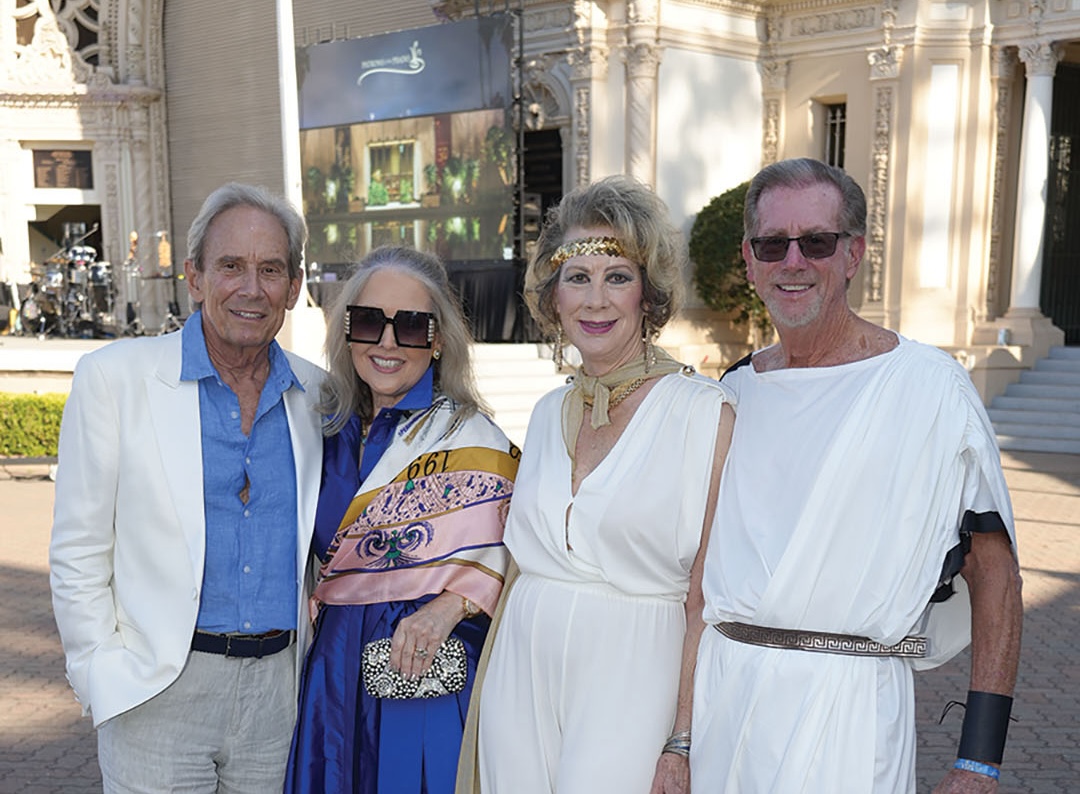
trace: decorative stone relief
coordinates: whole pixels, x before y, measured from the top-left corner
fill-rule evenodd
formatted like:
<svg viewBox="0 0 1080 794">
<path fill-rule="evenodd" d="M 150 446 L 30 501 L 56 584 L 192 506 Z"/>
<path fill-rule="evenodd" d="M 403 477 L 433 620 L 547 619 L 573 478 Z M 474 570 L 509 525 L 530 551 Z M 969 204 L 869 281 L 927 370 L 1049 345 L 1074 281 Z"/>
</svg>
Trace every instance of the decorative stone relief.
<svg viewBox="0 0 1080 794">
<path fill-rule="evenodd" d="M 630 0 L 627 5 L 627 20 L 629 24 L 633 26 L 638 25 L 649 26 L 653 28 L 657 25 L 658 19 L 658 5 L 657 0 Z"/>
<path fill-rule="evenodd" d="M 864 258 L 868 266 L 868 277 L 865 284 L 864 299 L 865 303 L 880 303 L 883 299 L 884 256 L 886 240 L 886 225 L 888 205 L 888 192 L 891 164 L 891 148 L 894 95 L 894 87 L 890 84 L 880 84 L 875 87 L 875 123 L 872 144 L 867 226 L 867 246 Z"/>
<path fill-rule="evenodd" d="M 993 80 L 996 84 L 994 166 L 992 190 L 989 255 L 988 259 L 985 313 L 985 318 L 995 318 L 998 313 L 999 287 L 1000 283 L 1002 222 L 1004 195 L 1004 184 L 1008 155 L 1010 110 L 1012 102 L 1012 84 L 1018 62 L 1016 51 L 1012 48 L 994 46 L 991 51 Z"/>
<path fill-rule="evenodd" d="M 1027 14 L 1029 22 L 1037 29 L 1044 17 L 1046 12 L 1046 4 L 1045 0 L 1028 0 L 1027 5 Z"/>
<path fill-rule="evenodd" d="M 590 180 L 590 92 L 589 86 L 579 85 L 575 90 L 574 133 L 574 150 L 576 186 L 587 184 Z"/>
<path fill-rule="evenodd" d="M 592 30 L 592 22 L 591 17 L 592 3 L 588 0 L 573 0 L 572 6 L 573 20 L 573 28 L 577 41 L 580 46 L 584 46 L 588 43 Z"/>
<path fill-rule="evenodd" d="M 879 49 L 871 51 L 867 56 L 870 67 L 870 80 L 893 80 L 898 79 L 902 60 L 903 48 L 897 45 L 886 45 Z"/>
<path fill-rule="evenodd" d="M 148 56 L 148 84 L 157 87 L 164 87 L 165 83 L 163 28 L 163 8 L 164 0 L 148 0 L 147 48 Z"/>
<path fill-rule="evenodd" d="M 165 130 L 165 103 L 158 102 L 150 105 L 150 133 L 153 144 L 152 153 L 153 202 L 152 209 L 152 225 L 157 229 L 169 229 L 171 212 L 168 191 L 169 179 Z"/>
<path fill-rule="evenodd" d="M 71 46 L 52 16 L 39 16 L 35 21 L 32 41 L 27 45 L 15 45 L 15 58 L 9 61 L 10 65 L 6 77 L 7 81 L 24 86 L 34 86 L 85 83 L 92 69 L 76 55 L 72 55 Z"/>
<path fill-rule="evenodd" d="M 758 69 L 762 79 L 763 91 L 767 93 L 776 92 L 783 92 L 786 88 L 786 81 L 789 69 L 789 61 L 774 58 L 768 58 L 758 62 Z"/>
<path fill-rule="evenodd" d="M 570 27 L 574 20 L 573 10 L 568 7 L 561 7 L 556 9 L 546 9 L 527 12 L 524 16 L 524 29 L 526 33 L 536 33 L 551 30 L 563 31 Z"/>
<path fill-rule="evenodd" d="M 93 74 L 101 53 L 99 42 L 100 24 L 98 17 L 99 0 L 25 0 L 11 12 L 13 19 L 23 25 L 32 24 L 33 33 L 28 43 L 14 44 L 5 78 L 7 82 L 27 86 L 86 83 Z M 111 68 L 106 62 L 101 70 L 105 75 L 111 74 Z"/>
<path fill-rule="evenodd" d="M 144 0 L 128 0 L 126 7 L 126 48 L 125 52 L 126 66 L 124 77 L 125 82 L 136 84 L 145 84 L 146 78 L 145 50 L 143 43 L 145 35 L 145 28 L 143 16 Z"/>
<path fill-rule="evenodd" d="M 898 79 L 903 53 L 902 47 L 892 44 L 892 35 L 896 19 L 896 9 L 893 0 L 884 0 L 881 13 L 883 42 L 881 48 L 868 53 L 868 59 L 871 69 L 870 80 Z"/>
<path fill-rule="evenodd" d="M 1057 64 L 1064 58 L 1064 50 L 1061 46 L 1047 40 L 1036 40 L 1020 45 L 1018 53 L 1021 61 L 1025 64 L 1027 76 L 1054 76 Z"/>
<path fill-rule="evenodd" d="M 606 78 L 608 68 L 609 54 L 606 48 L 595 46 L 579 47 L 567 53 L 566 59 L 572 70 L 571 80 L 602 80 Z"/>
<path fill-rule="evenodd" d="M 655 81 L 657 77 L 659 65 L 662 59 L 662 48 L 653 44 L 639 43 L 634 45 L 623 48 L 623 60 L 627 67 L 628 77 L 633 80 L 646 78 Z"/>
<path fill-rule="evenodd" d="M 875 28 L 879 25 L 877 7 L 866 7 L 794 18 L 790 20 L 788 27 L 789 38 L 803 38 L 823 34 Z"/>
<path fill-rule="evenodd" d="M 552 91 L 542 81 L 530 81 L 524 85 L 522 94 L 525 107 L 525 125 L 528 130 L 539 130 L 545 128 L 550 120 L 561 115 L 558 100 Z"/>
<path fill-rule="evenodd" d="M 773 97 L 765 100 L 764 107 L 762 152 L 762 166 L 777 162 L 779 157 L 780 121 L 781 104 L 779 98 Z"/>
<path fill-rule="evenodd" d="M 762 142 L 762 164 L 767 165 L 778 161 L 782 124 L 782 100 L 784 95 L 790 62 L 778 56 L 779 47 L 784 28 L 784 18 L 781 10 L 773 6 L 766 15 L 764 28 L 765 40 L 764 52 L 756 64 L 762 79 L 763 95 Z"/>
</svg>

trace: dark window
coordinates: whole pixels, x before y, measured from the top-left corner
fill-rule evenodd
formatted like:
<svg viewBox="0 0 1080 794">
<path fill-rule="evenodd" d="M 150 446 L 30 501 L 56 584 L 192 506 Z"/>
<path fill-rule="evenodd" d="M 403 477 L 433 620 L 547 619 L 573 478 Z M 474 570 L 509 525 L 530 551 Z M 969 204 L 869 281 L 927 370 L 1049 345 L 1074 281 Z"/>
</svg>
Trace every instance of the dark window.
<svg viewBox="0 0 1080 794">
<path fill-rule="evenodd" d="M 846 103 L 825 105 L 825 146 L 824 159 L 826 163 L 840 168 L 844 168 L 844 162 L 846 131 Z"/>
</svg>

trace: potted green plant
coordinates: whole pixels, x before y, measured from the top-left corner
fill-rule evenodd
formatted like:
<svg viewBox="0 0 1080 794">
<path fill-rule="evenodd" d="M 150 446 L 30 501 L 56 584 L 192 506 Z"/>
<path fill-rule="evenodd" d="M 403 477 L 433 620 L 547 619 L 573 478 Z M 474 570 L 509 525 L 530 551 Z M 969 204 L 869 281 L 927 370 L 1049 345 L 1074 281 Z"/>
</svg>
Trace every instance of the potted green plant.
<svg viewBox="0 0 1080 794">
<path fill-rule="evenodd" d="M 426 191 L 421 197 L 420 202 L 422 207 L 438 207 L 440 204 L 440 183 L 441 175 L 436 164 L 433 162 L 424 165 L 423 170 L 424 179 L 426 184 Z"/>
<path fill-rule="evenodd" d="M 495 125 L 489 128 L 485 136 L 483 147 L 485 161 L 496 169 L 502 182 L 508 185 L 513 182 L 513 139 L 510 131 L 504 127 Z"/>
<path fill-rule="evenodd" d="M 325 179 L 321 170 L 315 166 L 311 166 L 306 170 L 302 189 L 305 212 L 316 213 L 325 209 Z"/>
<path fill-rule="evenodd" d="M 772 334 L 772 326 L 765 306 L 746 277 L 746 271 L 741 249 L 743 234 L 743 210 L 749 183 L 746 182 L 715 197 L 698 213 L 690 233 L 689 254 L 694 267 L 693 280 L 698 293 L 707 306 L 715 310 L 732 314 L 735 323 L 748 326 L 756 344 Z"/>
<path fill-rule="evenodd" d="M 382 180 L 382 174 L 380 170 L 376 170 L 372 175 L 372 179 L 368 187 L 367 204 L 371 206 L 385 206 L 389 201 L 389 192 Z"/>
</svg>

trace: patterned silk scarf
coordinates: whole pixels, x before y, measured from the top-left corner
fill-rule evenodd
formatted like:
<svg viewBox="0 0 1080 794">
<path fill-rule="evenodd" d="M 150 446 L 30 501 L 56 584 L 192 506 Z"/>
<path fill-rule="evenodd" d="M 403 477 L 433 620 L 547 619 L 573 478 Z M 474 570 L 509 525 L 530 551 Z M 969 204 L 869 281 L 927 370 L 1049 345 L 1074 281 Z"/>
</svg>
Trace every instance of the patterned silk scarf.
<svg viewBox="0 0 1080 794">
<path fill-rule="evenodd" d="M 321 568 L 314 596 L 326 604 L 360 604 L 413 599 L 449 588 L 480 605 L 489 614 L 494 611 L 509 558 L 502 536 L 520 453 L 485 416 L 475 415 L 455 426 L 447 401 L 438 399 L 430 410 L 398 426 L 389 448 L 354 498 L 328 551 L 329 560 Z"/>
</svg>

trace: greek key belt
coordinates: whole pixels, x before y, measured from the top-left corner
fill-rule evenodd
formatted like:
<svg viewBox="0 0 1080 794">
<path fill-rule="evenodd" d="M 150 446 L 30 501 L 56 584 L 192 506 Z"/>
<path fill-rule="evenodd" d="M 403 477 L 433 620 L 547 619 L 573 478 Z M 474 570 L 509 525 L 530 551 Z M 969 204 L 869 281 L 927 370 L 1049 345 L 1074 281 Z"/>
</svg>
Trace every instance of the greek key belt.
<svg viewBox="0 0 1080 794">
<path fill-rule="evenodd" d="M 801 630 L 793 630 L 765 627 L 734 622 L 724 622 L 713 625 L 721 634 L 735 641 L 766 647 L 856 656 L 921 658 L 927 656 L 927 638 L 909 635 L 894 645 L 887 646 L 868 638 L 851 635 Z"/>
</svg>

